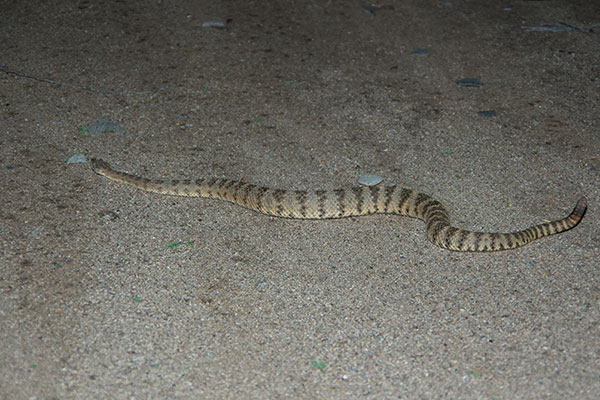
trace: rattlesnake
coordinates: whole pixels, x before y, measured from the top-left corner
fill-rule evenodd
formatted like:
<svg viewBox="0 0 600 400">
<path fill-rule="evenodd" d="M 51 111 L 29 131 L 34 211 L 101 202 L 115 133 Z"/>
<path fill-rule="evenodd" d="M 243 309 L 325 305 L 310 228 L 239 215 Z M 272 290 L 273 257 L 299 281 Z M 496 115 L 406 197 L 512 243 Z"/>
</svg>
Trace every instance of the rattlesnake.
<svg viewBox="0 0 600 400">
<path fill-rule="evenodd" d="M 431 242 L 445 249 L 463 252 L 485 252 L 518 248 L 536 239 L 570 230 L 579 224 L 587 209 L 587 203 L 584 197 L 580 198 L 571 214 L 561 219 L 533 226 L 523 230 L 510 233 L 495 233 L 473 232 L 454 227 L 450 223 L 449 215 L 442 204 L 428 195 L 412 190 L 390 185 L 372 186 L 359 186 L 345 189 L 304 191 L 267 188 L 234 180 L 215 178 L 191 180 L 151 180 L 112 169 L 107 162 L 97 159 L 91 159 L 91 167 L 95 172 L 114 180 L 132 185 L 147 191 L 172 195 L 223 199 L 253 210 L 272 216 L 299 219 L 325 219 L 367 215 L 380 213 L 385 214 L 397 214 L 425 220 L 427 236 Z"/>
</svg>

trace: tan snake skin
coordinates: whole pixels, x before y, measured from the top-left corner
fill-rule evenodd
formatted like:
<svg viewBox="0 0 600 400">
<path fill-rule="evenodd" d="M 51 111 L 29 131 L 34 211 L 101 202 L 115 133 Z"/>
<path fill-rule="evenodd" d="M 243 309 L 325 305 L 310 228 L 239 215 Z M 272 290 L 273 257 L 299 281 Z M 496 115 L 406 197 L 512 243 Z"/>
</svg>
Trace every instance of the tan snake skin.
<svg viewBox="0 0 600 400">
<path fill-rule="evenodd" d="M 91 165 L 95 172 L 114 180 L 132 185 L 147 191 L 172 195 L 223 199 L 253 210 L 272 216 L 300 219 L 325 219 L 367 215 L 379 213 L 386 214 L 397 214 L 425 220 L 427 235 L 430 241 L 445 249 L 463 252 L 485 252 L 512 249 L 519 247 L 537 239 L 569 230 L 579 224 L 587 209 L 587 203 L 584 197 L 580 198 L 571 214 L 564 218 L 511 233 L 493 233 L 473 232 L 454 227 L 450 223 L 449 215 L 440 202 L 425 194 L 395 186 L 359 186 L 345 189 L 308 191 L 273 189 L 233 180 L 214 178 L 190 180 L 152 180 L 114 170 L 104 161 L 92 158 Z"/>
</svg>

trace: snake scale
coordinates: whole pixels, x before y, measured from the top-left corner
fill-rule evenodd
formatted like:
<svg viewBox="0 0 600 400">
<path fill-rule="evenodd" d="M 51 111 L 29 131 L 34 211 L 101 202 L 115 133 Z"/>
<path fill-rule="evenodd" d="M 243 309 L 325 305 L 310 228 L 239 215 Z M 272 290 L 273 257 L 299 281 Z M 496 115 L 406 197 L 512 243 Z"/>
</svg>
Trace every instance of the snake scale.
<svg viewBox="0 0 600 400">
<path fill-rule="evenodd" d="M 570 215 L 554 221 L 536 225 L 523 230 L 507 233 L 490 233 L 469 231 L 451 226 L 449 215 L 442 204 L 428 195 L 413 190 L 391 185 L 365 186 L 333 190 L 316 190 L 312 191 L 275 189 L 251 184 L 235 180 L 215 178 L 188 180 L 152 180 L 112 169 L 110 165 L 103 160 L 91 159 L 91 167 L 95 172 L 108 178 L 135 186 L 146 191 L 179 196 L 214 198 L 226 200 L 261 213 L 278 217 L 301 219 L 325 219 L 378 214 L 395 214 L 417 218 L 425 221 L 427 236 L 431 242 L 445 249 L 462 252 L 486 252 L 518 248 L 536 239 L 570 230 L 580 223 L 587 209 L 587 202 L 584 197 L 580 198 Z"/>
</svg>

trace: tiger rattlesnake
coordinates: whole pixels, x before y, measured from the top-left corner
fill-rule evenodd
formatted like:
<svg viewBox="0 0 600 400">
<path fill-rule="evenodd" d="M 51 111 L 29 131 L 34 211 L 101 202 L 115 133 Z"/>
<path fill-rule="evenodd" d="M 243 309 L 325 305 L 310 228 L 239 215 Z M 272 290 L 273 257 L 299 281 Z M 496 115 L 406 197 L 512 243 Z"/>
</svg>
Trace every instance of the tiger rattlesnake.
<svg viewBox="0 0 600 400">
<path fill-rule="evenodd" d="M 244 207 L 272 216 L 299 219 L 325 219 L 378 214 L 397 214 L 421 219 L 425 222 L 427 235 L 431 242 L 445 249 L 462 252 L 486 252 L 518 248 L 536 239 L 570 230 L 580 223 L 587 209 L 587 202 L 584 196 L 580 198 L 571 214 L 564 218 L 511 233 L 490 233 L 469 231 L 451 226 L 449 216 L 442 204 L 428 195 L 413 190 L 391 185 L 371 186 L 359 186 L 351 188 L 332 190 L 316 190 L 312 191 L 276 189 L 258 186 L 240 181 L 216 178 L 189 180 L 152 180 L 112 169 L 110 165 L 103 160 L 93 159 L 89 162 L 95 172 L 108 178 L 135 186 L 146 191 L 179 196 L 215 198 L 229 201 Z"/>
</svg>

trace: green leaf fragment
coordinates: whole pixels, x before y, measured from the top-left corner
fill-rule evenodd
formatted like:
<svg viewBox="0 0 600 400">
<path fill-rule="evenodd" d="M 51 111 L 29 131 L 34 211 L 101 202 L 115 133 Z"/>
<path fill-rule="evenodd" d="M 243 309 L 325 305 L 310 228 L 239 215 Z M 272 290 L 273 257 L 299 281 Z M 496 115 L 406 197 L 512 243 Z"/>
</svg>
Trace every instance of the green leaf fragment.
<svg viewBox="0 0 600 400">
<path fill-rule="evenodd" d="M 194 245 L 195 242 L 193 240 L 189 240 L 184 242 L 183 241 L 179 241 L 173 242 L 168 244 L 168 247 L 173 248 L 177 247 L 181 245 L 190 245 L 190 246 Z"/>
<path fill-rule="evenodd" d="M 326 366 L 326 362 L 322 361 L 317 363 L 317 362 L 313 360 L 311 363 L 312 363 L 313 368 L 317 369 L 321 371 L 323 371 L 324 367 Z"/>
</svg>

